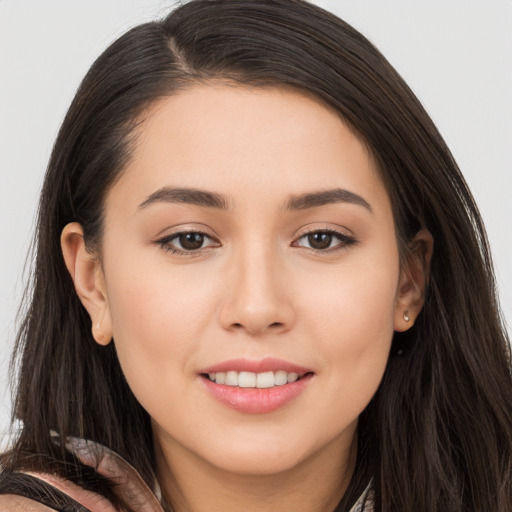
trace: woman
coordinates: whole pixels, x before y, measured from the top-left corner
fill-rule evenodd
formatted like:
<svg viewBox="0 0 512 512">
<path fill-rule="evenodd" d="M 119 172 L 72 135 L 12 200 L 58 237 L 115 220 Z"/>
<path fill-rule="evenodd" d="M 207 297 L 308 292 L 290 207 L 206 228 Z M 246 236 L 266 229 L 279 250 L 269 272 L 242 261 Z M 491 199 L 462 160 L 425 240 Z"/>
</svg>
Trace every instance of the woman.
<svg viewBox="0 0 512 512">
<path fill-rule="evenodd" d="M 141 25 L 121 37 L 96 61 L 83 82 L 60 130 L 43 188 L 38 227 L 38 245 L 32 302 L 18 339 L 20 366 L 16 413 L 24 425 L 12 450 L 3 456 L 0 510 L 48 510 L 207 510 L 424 511 L 512 510 L 511 474 L 510 353 L 497 305 L 485 232 L 474 201 L 444 142 L 414 95 L 378 51 L 350 26 L 315 6 L 296 0 L 197 0 L 176 9 L 164 21 Z"/>
</svg>

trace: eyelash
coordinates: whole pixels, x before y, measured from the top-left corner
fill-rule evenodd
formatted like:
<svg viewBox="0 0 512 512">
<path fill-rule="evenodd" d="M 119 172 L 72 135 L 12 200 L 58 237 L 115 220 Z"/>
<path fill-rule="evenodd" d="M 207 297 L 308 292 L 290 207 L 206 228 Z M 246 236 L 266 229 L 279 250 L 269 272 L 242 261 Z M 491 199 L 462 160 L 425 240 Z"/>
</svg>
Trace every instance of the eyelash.
<svg viewBox="0 0 512 512">
<path fill-rule="evenodd" d="M 185 256 L 190 255 L 194 256 L 199 255 L 201 250 L 207 249 L 211 246 L 201 247 L 195 250 L 191 250 L 181 249 L 174 247 L 170 245 L 174 240 L 178 239 L 182 236 L 189 234 L 199 235 L 209 240 L 213 241 L 212 247 L 219 246 L 221 244 L 212 237 L 205 233 L 201 231 L 195 230 L 191 230 L 187 231 L 180 231 L 164 237 L 160 239 L 155 242 L 157 244 L 166 252 Z"/>
<path fill-rule="evenodd" d="M 210 247 L 219 247 L 221 244 L 209 235 L 201 231 L 194 230 L 177 232 L 155 241 L 165 252 L 185 256 L 196 256 L 200 254 L 202 250 L 208 249 Z M 295 247 L 301 247 L 315 253 L 330 253 L 339 251 L 358 243 L 354 237 L 342 232 L 336 230 L 330 229 L 313 229 L 303 234 L 291 244 Z M 193 250 L 181 249 L 171 246 L 171 242 L 188 234 L 199 235 L 213 242 L 211 245 Z M 308 247 L 298 244 L 299 241 L 315 234 L 322 234 L 331 236 L 340 242 L 333 247 L 322 249 L 316 249 L 312 247 Z"/>
<path fill-rule="evenodd" d="M 316 228 L 311 230 L 304 233 L 298 238 L 293 243 L 294 247 L 301 240 L 314 234 L 322 234 L 329 235 L 336 239 L 340 242 L 333 247 L 329 247 L 325 249 L 317 249 L 310 247 L 298 246 L 309 250 L 315 253 L 331 253 L 339 251 L 345 249 L 350 246 L 357 244 L 359 242 L 352 236 L 347 234 L 340 231 L 335 230 L 331 228 L 320 229 Z"/>
</svg>

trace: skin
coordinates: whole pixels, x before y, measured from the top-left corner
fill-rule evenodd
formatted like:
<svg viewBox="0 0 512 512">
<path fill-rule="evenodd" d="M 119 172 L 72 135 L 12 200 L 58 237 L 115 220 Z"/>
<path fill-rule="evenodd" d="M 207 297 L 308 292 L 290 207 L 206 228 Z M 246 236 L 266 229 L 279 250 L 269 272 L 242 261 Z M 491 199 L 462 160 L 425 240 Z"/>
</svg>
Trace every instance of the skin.
<svg viewBox="0 0 512 512">
<path fill-rule="evenodd" d="M 63 254 L 81 300 L 91 316 L 93 335 L 101 345 L 114 341 L 122 368 L 135 395 L 153 419 L 158 471 L 163 488 L 177 511 L 292 510 L 330 511 L 341 498 L 354 469 L 357 419 L 379 386 L 388 359 L 393 332 L 410 329 L 422 306 L 425 259 L 412 256 L 401 270 L 391 204 L 384 185 L 366 148 L 335 112 L 300 93 L 277 89 L 250 89 L 226 85 L 202 85 L 161 100 L 148 111 L 139 131 L 133 159 L 107 195 L 101 257 L 85 249 L 80 224 L 67 225 L 62 236 Z M 229 408 L 208 394 L 198 370 L 234 358 L 257 360 L 273 356 L 312 370 L 313 376 L 302 394 L 272 413 L 248 414 Z M 223 195 L 227 209 L 161 200 L 139 206 L 163 186 L 197 189 Z M 303 209 L 286 209 L 291 197 L 335 189 L 344 189 L 363 198 L 368 205 L 339 201 Z M 206 233 L 202 247 L 184 254 L 174 235 L 186 231 Z M 328 249 L 312 247 L 308 233 L 324 234 L 333 231 Z M 412 243 L 419 241 L 431 252 L 432 238 L 423 229 Z"/>
</svg>

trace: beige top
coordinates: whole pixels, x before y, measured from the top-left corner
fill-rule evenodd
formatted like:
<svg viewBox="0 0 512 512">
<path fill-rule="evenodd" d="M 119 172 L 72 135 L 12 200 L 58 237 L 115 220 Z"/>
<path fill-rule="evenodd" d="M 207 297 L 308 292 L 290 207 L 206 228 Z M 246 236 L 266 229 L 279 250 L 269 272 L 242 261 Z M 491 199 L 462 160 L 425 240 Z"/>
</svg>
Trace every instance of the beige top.
<svg viewBox="0 0 512 512">
<path fill-rule="evenodd" d="M 157 483 L 154 491 L 149 488 L 135 469 L 121 457 L 107 448 L 102 447 L 98 448 L 98 444 L 77 438 L 70 438 L 67 447 L 73 453 L 85 464 L 95 468 L 102 475 L 112 480 L 116 485 L 112 488 L 134 512 L 164 512 L 158 497 L 160 493 Z M 44 481 L 70 497 L 82 505 L 91 512 L 118 512 L 107 499 L 95 493 L 85 490 L 73 483 L 51 474 L 26 472 L 30 475 Z M 51 508 L 25 497 L 10 495 L 0 495 L 0 512 L 54 512 Z M 373 506 L 367 496 L 371 491 L 368 487 L 350 512 L 373 512 Z M 366 496 L 367 503 L 363 510 L 362 504 Z"/>
</svg>

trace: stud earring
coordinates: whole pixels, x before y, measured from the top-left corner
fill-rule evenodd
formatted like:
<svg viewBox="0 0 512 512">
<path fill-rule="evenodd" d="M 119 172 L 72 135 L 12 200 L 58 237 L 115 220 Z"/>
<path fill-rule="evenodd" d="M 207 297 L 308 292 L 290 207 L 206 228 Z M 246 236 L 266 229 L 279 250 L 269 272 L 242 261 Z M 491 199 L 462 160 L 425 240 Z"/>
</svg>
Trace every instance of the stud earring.
<svg viewBox="0 0 512 512">
<path fill-rule="evenodd" d="M 407 322 L 411 321 L 410 320 L 410 317 L 407 310 L 406 312 L 405 310 L 403 317 L 403 319 Z"/>
</svg>

